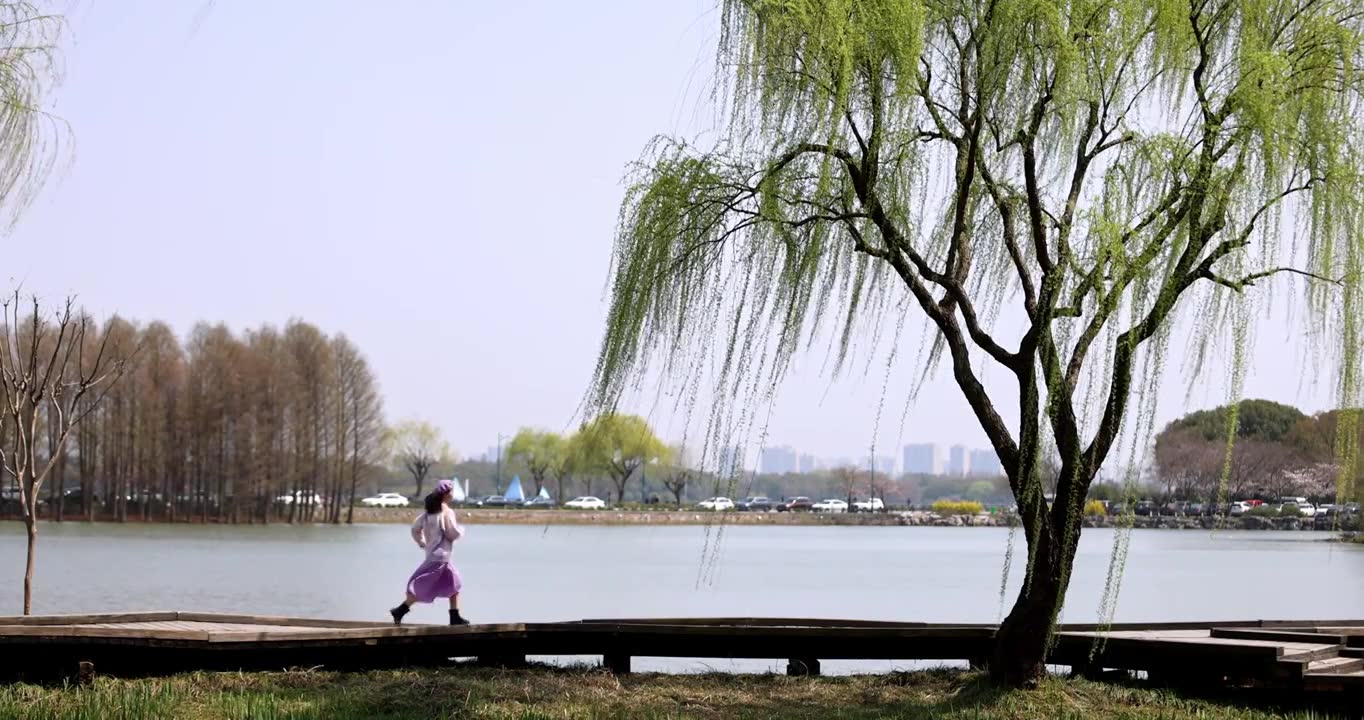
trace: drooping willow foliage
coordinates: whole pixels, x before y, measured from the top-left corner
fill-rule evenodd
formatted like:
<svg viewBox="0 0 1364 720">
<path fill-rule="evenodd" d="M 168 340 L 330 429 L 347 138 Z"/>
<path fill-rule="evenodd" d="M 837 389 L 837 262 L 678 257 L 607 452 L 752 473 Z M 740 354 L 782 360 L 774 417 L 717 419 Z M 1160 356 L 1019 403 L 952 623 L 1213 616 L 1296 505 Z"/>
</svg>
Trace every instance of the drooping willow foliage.
<svg viewBox="0 0 1364 720">
<path fill-rule="evenodd" d="M 12 222 L 29 205 L 61 156 L 61 143 L 65 138 L 65 125 L 45 111 L 46 97 L 61 78 L 55 46 L 63 25 L 60 17 L 44 13 L 37 4 L 25 1 L 11 2 L 0 0 L 0 212 L 7 216 L 5 224 Z"/>
<path fill-rule="evenodd" d="M 1028 555 L 1023 591 L 1000 631 L 997 677 L 1025 684 L 1036 676 L 1069 579 L 1087 489 L 1128 423 L 1128 436 L 1150 437 L 1157 383 L 1171 354 L 1183 349 L 1202 371 L 1230 333 L 1234 366 L 1246 357 L 1248 302 L 1271 284 L 1303 287 L 1319 356 L 1332 362 L 1340 407 L 1359 407 L 1361 288 L 1364 241 L 1361 165 L 1364 11 L 1346 0 L 722 0 L 718 97 L 728 110 L 726 133 L 709 147 L 667 137 L 654 140 L 634 169 L 623 204 L 616 242 L 611 302 L 591 403 L 605 409 L 652 370 L 681 385 L 683 402 L 694 402 L 704 382 L 716 398 L 707 446 L 752 430 L 797 354 L 832 335 L 829 357 L 841 369 L 861 338 L 899 340 L 904 311 L 926 316 L 932 335 L 923 373 L 945 362 L 1003 464 L 1018 504 Z M 1053 450 L 1060 458 L 1054 504 L 1045 502 L 1040 459 Z M 1013 384 L 982 385 L 982 363 L 1003 371 Z M 1341 442 L 1342 477 L 1349 477 L 1356 449 Z"/>
</svg>

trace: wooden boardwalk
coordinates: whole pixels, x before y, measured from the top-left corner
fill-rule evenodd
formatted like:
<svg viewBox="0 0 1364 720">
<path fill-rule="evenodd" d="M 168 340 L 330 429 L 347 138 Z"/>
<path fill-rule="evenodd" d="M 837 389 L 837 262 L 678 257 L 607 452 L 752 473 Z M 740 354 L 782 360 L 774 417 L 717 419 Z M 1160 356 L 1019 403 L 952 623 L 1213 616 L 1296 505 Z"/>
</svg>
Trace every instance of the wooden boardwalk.
<svg viewBox="0 0 1364 720">
<path fill-rule="evenodd" d="M 672 619 L 607 619 L 560 623 L 483 625 L 457 627 L 179 612 L 154 612 L 75 616 L 0 617 L 0 676 L 74 676 L 78 671 L 125 675 L 163 674 L 196 670 L 273 670 L 302 667 L 353 669 L 438 665 L 463 657 L 510 665 L 523 664 L 528 656 L 599 656 L 612 671 L 629 673 L 632 657 L 786 659 L 791 674 L 818 674 L 821 660 L 908 660 L 984 662 L 992 646 L 995 626 L 764 618 Z M 1050 660 L 1079 672 L 1136 671 L 1164 681 L 1364 695 L 1364 620 L 1334 621 L 1261 621 L 1060 627 Z"/>
</svg>

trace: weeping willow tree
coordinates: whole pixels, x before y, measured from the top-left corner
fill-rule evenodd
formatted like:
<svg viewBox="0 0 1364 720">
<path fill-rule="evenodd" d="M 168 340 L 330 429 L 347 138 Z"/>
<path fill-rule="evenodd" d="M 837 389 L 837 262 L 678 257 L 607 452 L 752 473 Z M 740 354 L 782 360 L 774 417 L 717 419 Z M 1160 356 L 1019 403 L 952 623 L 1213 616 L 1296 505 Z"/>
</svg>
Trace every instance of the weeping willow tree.
<svg viewBox="0 0 1364 720">
<path fill-rule="evenodd" d="M 722 0 L 718 93 L 727 126 L 712 145 L 660 137 L 646 149 L 629 182 L 616 241 L 610 309 L 591 402 L 605 409 L 653 372 L 689 387 L 714 380 L 717 416 L 770 397 L 797 353 L 828 336 L 835 367 L 842 367 L 857 337 L 898 338 L 906 313 L 924 317 L 930 338 L 920 364 L 926 374 L 944 361 L 1006 470 L 1028 547 L 1023 587 L 999 631 L 990 673 L 1003 684 L 1028 687 L 1038 681 L 1071 575 L 1088 487 L 1118 441 L 1126 418 L 1154 413 L 1150 392 L 1172 343 L 1191 345 L 1198 359 L 1219 348 L 1208 340 L 1230 333 L 1236 362 L 1245 355 L 1247 291 L 1272 283 L 1302 287 L 1317 339 L 1329 341 L 1341 406 L 1357 407 L 1361 264 L 1364 253 L 1361 74 L 1364 13 L 1350 0 Z M 1045 502 L 1042 459 L 1059 457 L 1053 505 Z M 1010 379 L 985 388 L 986 370 Z"/>
</svg>

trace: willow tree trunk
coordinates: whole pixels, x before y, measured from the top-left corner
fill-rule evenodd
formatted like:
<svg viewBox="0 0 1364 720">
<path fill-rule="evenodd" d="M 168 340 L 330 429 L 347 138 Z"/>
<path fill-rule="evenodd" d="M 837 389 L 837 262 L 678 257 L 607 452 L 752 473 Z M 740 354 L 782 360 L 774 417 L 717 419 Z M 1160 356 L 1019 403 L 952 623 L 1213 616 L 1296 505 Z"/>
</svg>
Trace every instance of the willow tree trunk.
<svg viewBox="0 0 1364 720">
<path fill-rule="evenodd" d="M 1054 623 L 1061 609 L 1068 586 L 1081 528 L 1081 516 L 1065 519 L 1065 528 L 1050 528 L 1062 532 L 1058 540 L 1046 529 L 1036 534 L 1036 547 L 1031 567 L 1025 577 L 1024 586 L 1011 611 L 999 628 L 989 672 L 994 680 L 1008 687 L 1034 688 L 1046 675 L 1046 661 L 1051 645 Z"/>
<path fill-rule="evenodd" d="M 1015 472 L 1022 480 L 1017 499 L 1022 527 L 1027 536 L 1029 563 L 1020 593 L 1010 613 L 999 629 L 990 668 L 991 678 L 1007 687 L 1035 688 L 1046 677 L 1046 661 L 1051 648 L 1055 624 L 1065 600 L 1082 529 L 1083 507 L 1093 476 L 1088 464 L 1082 466 L 1064 460 L 1056 476 L 1056 496 L 1050 508 L 1044 498 L 1048 478 L 1039 475 L 1035 461 L 1036 444 L 1028 443 L 1018 457 L 1019 467 Z M 1024 428 L 1023 436 L 1036 438 L 1036 426 Z"/>
</svg>

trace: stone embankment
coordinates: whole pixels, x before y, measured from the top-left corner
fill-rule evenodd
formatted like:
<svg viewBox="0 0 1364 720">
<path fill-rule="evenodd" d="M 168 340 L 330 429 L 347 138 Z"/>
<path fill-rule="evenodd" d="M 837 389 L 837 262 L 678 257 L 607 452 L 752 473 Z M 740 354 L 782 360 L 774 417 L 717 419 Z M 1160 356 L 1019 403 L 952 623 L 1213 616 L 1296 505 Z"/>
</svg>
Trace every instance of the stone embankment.
<svg viewBox="0 0 1364 720">
<path fill-rule="evenodd" d="M 967 515 L 943 515 L 930 511 L 912 511 L 856 514 L 711 512 L 691 510 L 613 510 L 591 511 L 463 508 L 458 510 L 461 521 L 470 524 L 543 525 L 704 525 L 717 523 L 750 526 L 884 526 L 943 527 L 1007 527 L 1017 522 L 1015 517 L 1006 513 Z M 1316 526 L 1311 519 L 1246 517 L 1233 518 L 1198 517 L 1141 516 L 1129 519 L 1138 529 L 1314 530 Z M 355 508 L 355 521 L 364 523 L 411 522 L 418 509 Z M 1123 519 L 1119 517 L 1091 516 L 1085 518 L 1085 526 L 1091 528 L 1116 527 Z"/>
</svg>

